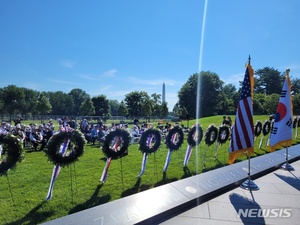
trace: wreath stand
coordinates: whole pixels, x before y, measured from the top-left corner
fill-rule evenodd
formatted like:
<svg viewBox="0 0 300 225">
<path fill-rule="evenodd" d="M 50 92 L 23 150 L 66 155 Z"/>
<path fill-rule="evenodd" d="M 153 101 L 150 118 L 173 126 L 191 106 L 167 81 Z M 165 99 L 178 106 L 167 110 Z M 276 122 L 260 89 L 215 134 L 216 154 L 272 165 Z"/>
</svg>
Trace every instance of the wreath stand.
<svg viewBox="0 0 300 225">
<path fill-rule="evenodd" d="M 147 129 L 141 136 L 139 144 L 140 144 L 140 147 L 139 148 L 143 154 L 142 164 L 141 166 L 141 170 L 138 176 L 139 179 L 143 174 L 144 174 L 148 157 L 151 153 L 155 153 L 159 147 L 161 142 L 161 137 L 159 131 L 154 129 Z M 154 140 L 154 144 L 152 144 L 153 142 Z"/>
<path fill-rule="evenodd" d="M 120 158 L 120 167 L 121 177 L 123 186 L 124 188 L 123 178 L 123 174 L 122 157 L 124 157 L 126 150 L 128 150 L 129 143 L 130 139 L 130 136 L 128 132 L 122 129 L 117 128 L 116 130 L 112 131 L 106 136 L 103 147 L 102 148 L 103 153 L 106 155 L 107 160 L 101 176 L 100 178 L 100 182 L 105 183 L 110 165 L 112 160 Z"/>
<path fill-rule="evenodd" d="M 177 126 L 174 126 L 168 133 L 166 137 L 166 143 L 168 150 L 168 151 L 165 163 L 163 170 L 163 174 L 165 178 L 165 176 L 171 159 L 171 153 L 174 151 L 178 150 L 181 146 L 183 142 L 183 136 L 184 136 L 183 132 L 181 128 Z"/>
<path fill-rule="evenodd" d="M 207 146 L 207 147 L 204 152 L 203 166 L 205 170 L 206 168 L 206 156 L 208 147 L 212 145 L 215 141 L 216 142 L 218 135 L 218 128 L 213 124 L 211 124 L 207 129 L 205 135 L 205 142 Z"/>
<path fill-rule="evenodd" d="M 75 182 L 75 190 L 77 190 L 77 186 L 76 175 L 76 171 L 75 162 L 73 165 L 74 169 L 73 167 L 74 173 L 74 179 L 73 179 L 73 175 L 71 166 L 69 166 L 70 178 L 70 186 L 71 192 L 72 202 L 74 202 L 73 195 L 73 191 L 74 193 L 73 188 L 73 181 Z"/>
<path fill-rule="evenodd" d="M 247 154 L 248 160 L 248 179 L 243 182 L 240 186 L 242 188 L 247 190 L 254 191 L 259 190 L 259 188 L 251 179 L 250 161 L 250 154 L 248 150 Z"/>
<path fill-rule="evenodd" d="M 10 196 L 14 205 L 15 205 L 15 203 L 11 189 L 11 187 L 9 179 L 7 174 L 4 175 L 6 176 L 9 189 Z"/>
<path fill-rule="evenodd" d="M 286 154 L 285 152 L 286 157 L 286 161 L 285 162 L 281 167 L 282 170 L 290 171 L 294 171 L 295 169 L 289 164 L 288 159 L 288 147 L 286 147 Z"/>
<path fill-rule="evenodd" d="M 188 142 L 188 144 L 184 160 L 183 166 L 186 167 L 187 167 L 188 162 L 192 153 L 192 151 L 194 147 L 199 145 L 202 140 L 203 136 L 203 131 L 202 127 L 198 124 L 197 124 L 195 125 L 194 125 L 190 131 L 189 131 L 187 140 Z"/>
<path fill-rule="evenodd" d="M 15 203 L 12 192 L 10 182 L 8 175 L 8 171 L 13 168 L 16 167 L 17 162 L 21 162 L 23 159 L 23 146 L 19 140 L 13 135 L 12 134 L 8 134 L 4 136 L 0 135 L 0 158 L 4 151 L 2 144 L 5 144 L 6 147 L 5 152 L 6 155 L 3 160 L 0 161 L 0 176 L 4 175 L 5 176 L 6 176 L 10 196 L 14 205 L 15 205 Z"/>
</svg>

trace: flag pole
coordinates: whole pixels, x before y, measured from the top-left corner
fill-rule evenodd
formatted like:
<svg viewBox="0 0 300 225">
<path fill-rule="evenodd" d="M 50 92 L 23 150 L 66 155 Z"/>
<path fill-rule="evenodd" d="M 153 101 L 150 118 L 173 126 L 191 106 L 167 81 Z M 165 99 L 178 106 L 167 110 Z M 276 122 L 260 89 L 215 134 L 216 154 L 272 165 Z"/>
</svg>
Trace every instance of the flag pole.
<svg viewBox="0 0 300 225">
<path fill-rule="evenodd" d="M 285 152 L 286 156 L 286 161 L 281 167 L 282 170 L 290 171 L 294 171 L 294 168 L 289 164 L 288 159 L 288 147 L 286 147 L 286 154 Z"/>
<path fill-rule="evenodd" d="M 240 186 L 241 188 L 252 191 L 259 190 L 259 187 L 251 180 L 251 176 L 250 161 L 250 150 L 247 151 L 248 163 L 248 179 L 243 182 Z M 249 54 L 248 63 L 249 66 L 250 64 L 251 58 Z"/>
<path fill-rule="evenodd" d="M 259 190 L 259 187 L 254 183 L 255 182 L 251 180 L 251 176 L 250 163 L 250 155 L 249 150 L 247 154 L 248 158 L 248 179 L 243 182 L 240 186 L 242 188 L 247 190 L 254 191 Z"/>
<path fill-rule="evenodd" d="M 288 146 L 286 146 L 286 154 L 285 152 L 286 156 L 286 160 L 285 162 L 281 167 L 281 169 L 289 171 L 294 171 L 294 168 L 289 164 L 288 159 Z M 290 70 L 288 67 L 286 70 L 286 75 L 288 78 Z"/>
</svg>

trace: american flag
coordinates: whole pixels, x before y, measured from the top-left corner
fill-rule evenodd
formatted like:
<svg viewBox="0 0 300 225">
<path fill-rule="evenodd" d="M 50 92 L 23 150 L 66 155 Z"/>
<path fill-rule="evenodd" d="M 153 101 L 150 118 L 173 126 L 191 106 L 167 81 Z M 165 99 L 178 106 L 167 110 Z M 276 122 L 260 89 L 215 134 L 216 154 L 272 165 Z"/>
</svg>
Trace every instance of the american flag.
<svg viewBox="0 0 300 225">
<path fill-rule="evenodd" d="M 232 136 L 230 144 L 229 152 L 229 156 L 228 163 L 231 165 L 239 154 L 244 153 L 252 154 L 254 150 L 254 137 L 253 114 L 252 95 L 253 91 L 254 79 L 253 77 L 254 73 L 250 63 L 249 63 L 246 69 L 245 75 L 240 96 L 240 97 L 236 114 L 235 122 L 232 129 Z"/>
</svg>

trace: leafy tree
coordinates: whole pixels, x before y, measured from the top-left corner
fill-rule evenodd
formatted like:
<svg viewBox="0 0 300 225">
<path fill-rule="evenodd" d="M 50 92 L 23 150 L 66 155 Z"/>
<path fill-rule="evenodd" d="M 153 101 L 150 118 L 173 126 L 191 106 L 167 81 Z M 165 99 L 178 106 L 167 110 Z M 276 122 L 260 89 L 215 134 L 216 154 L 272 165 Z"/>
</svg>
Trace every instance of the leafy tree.
<svg viewBox="0 0 300 225">
<path fill-rule="evenodd" d="M 142 106 L 144 102 L 148 99 L 149 99 L 149 95 L 144 91 L 133 91 L 126 95 L 124 100 L 128 110 L 128 115 L 132 118 L 137 118 L 141 116 L 142 116 Z"/>
<path fill-rule="evenodd" d="M 84 90 L 77 88 L 76 89 L 72 89 L 68 94 L 69 95 L 72 97 L 74 104 L 74 106 L 72 110 L 72 114 L 75 115 L 79 115 L 80 110 L 79 110 L 82 104 L 83 103 L 88 99 L 90 99 L 90 95 L 87 94 Z"/>
<path fill-rule="evenodd" d="M 94 115 L 95 113 L 95 108 L 93 102 L 90 98 L 89 98 L 85 100 L 82 104 L 79 109 L 80 114 L 84 116 Z"/>
<path fill-rule="evenodd" d="M 292 100 L 293 106 L 293 114 L 296 115 L 300 115 L 300 94 L 295 94 L 297 95 L 294 95 Z"/>
<path fill-rule="evenodd" d="M 200 72 L 200 96 L 199 100 L 200 110 L 199 108 L 200 113 L 200 117 L 210 116 L 215 114 L 219 110 L 221 110 L 220 104 L 222 87 L 223 83 L 217 74 L 209 71 L 205 72 Z M 196 108 L 197 90 L 198 74 L 193 74 L 183 86 L 178 93 L 179 103 L 182 107 L 186 108 L 187 112 L 191 118 L 196 118 Z"/>
<path fill-rule="evenodd" d="M 153 101 L 149 99 L 146 99 L 142 104 L 142 114 L 144 117 L 149 118 L 152 114 L 153 105 Z"/>
<path fill-rule="evenodd" d="M 266 100 L 266 95 L 261 93 L 254 93 L 253 100 L 253 114 L 260 115 L 260 114 L 264 114 L 266 113 L 266 109 L 264 107 Z"/>
<path fill-rule="evenodd" d="M 269 67 L 264 67 L 263 69 L 259 69 L 255 71 L 256 79 L 255 77 L 254 89 L 255 93 L 265 93 L 266 95 L 270 95 L 274 93 L 279 94 L 280 94 L 282 89 L 283 83 L 285 78 L 283 74 L 282 76 L 279 71 Z"/>
<path fill-rule="evenodd" d="M 291 79 L 292 92 L 294 96 L 295 95 L 300 94 L 300 79 L 296 78 L 295 79 Z"/>
<path fill-rule="evenodd" d="M 39 113 L 40 114 L 44 115 L 49 113 L 50 112 L 51 112 L 52 107 L 48 98 L 42 93 L 41 93 L 39 97 L 37 102 L 36 109 Z"/>
<path fill-rule="evenodd" d="M 118 111 L 118 115 L 125 117 L 127 116 L 128 112 L 127 108 L 123 100 L 122 100 L 119 106 Z"/>
<path fill-rule="evenodd" d="M 25 96 L 24 98 L 25 104 L 22 108 L 22 114 L 28 114 L 28 113 L 32 114 L 36 114 L 37 112 L 36 105 L 37 107 L 38 98 L 40 94 L 39 92 L 31 89 L 26 88 L 22 88 Z"/>
<path fill-rule="evenodd" d="M 169 112 L 167 104 L 167 102 L 163 102 L 161 106 L 160 114 L 159 114 L 161 118 L 163 118 L 167 116 L 168 116 Z"/>
<path fill-rule="evenodd" d="M 1 89 L 0 95 L 3 103 L 5 107 L 3 109 L 3 113 L 8 113 L 12 115 L 15 114 L 21 113 L 22 111 L 22 107 L 24 107 L 25 103 L 25 96 L 24 91 L 23 89 L 18 87 L 15 85 L 8 85 L 8 86 Z"/>
<path fill-rule="evenodd" d="M 58 92 L 49 92 L 45 93 L 49 99 L 50 103 L 52 107 L 52 111 L 51 113 L 55 115 L 72 115 L 72 114 L 75 104 L 74 104 L 72 96 L 65 93 L 61 91 L 56 91 Z"/>
<path fill-rule="evenodd" d="M 161 100 L 161 94 L 158 94 L 154 93 L 151 95 L 151 99 L 153 103 L 152 108 L 152 115 L 155 116 L 160 116 L 161 112 L 161 110 L 162 104 L 160 98 Z"/>
<path fill-rule="evenodd" d="M 111 112 L 109 113 L 113 116 L 117 116 L 119 115 L 118 112 L 119 107 L 120 103 L 116 100 L 109 100 L 110 110 Z"/>
<path fill-rule="evenodd" d="M 270 94 L 272 95 L 268 95 L 265 97 L 265 101 L 263 106 L 266 111 L 264 111 L 268 114 L 272 114 L 276 113 L 276 111 L 280 97 L 280 95 L 278 94 Z"/>
<path fill-rule="evenodd" d="M 97 116 L 110 117 L 110 109 L 109 100 L 107 100 L 105 95 L 100 95 L 92 98 L 92 101 L 94 105 L 95 109 L 95 115 Z"/>
</svg>

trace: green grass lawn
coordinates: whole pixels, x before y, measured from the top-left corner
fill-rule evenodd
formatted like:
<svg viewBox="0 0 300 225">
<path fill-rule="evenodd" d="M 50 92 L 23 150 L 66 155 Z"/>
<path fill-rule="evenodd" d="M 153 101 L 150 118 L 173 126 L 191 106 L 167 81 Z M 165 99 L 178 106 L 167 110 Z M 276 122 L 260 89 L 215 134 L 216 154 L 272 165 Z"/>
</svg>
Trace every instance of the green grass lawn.
<svg viewBox="0 0 300 225">
<path fill-rule="evenodd" d="M 128 156 L 112 161 L 106 182 L 103 185 L 99 180 L 105 165 L 105 158 L 98 145 L 93 146 L 89 144 L 86 145 L 84 154 L 80 157 L 78 161 L 61 169 L 60 173 L 54 185 L 53 196 L 50 201 L 45 201 L 48 190 L 53 168 L 53 164 L 49 162 L 45 152 L 31 152 L 25 149 L 25 160 L 17 164 L 16 168 L 8 172 L 8 176 L 0 176 L 0 224 L 38 224 L 114 200 L 158 186 L 216 168 L 222 167 L 227 165 L 229 141 L 220 146 L 218 153 L 218 160 L 213 159 L 217 145 L 206 146 L 203 140 L 197 149 L 194 149 L 188 165 L 188 169 L 183 170 L 183 162 L 187 146 L 186 138 L 181 148 L 177 151 L 172 153 L 170 163 L 166 175 L 162 174 L 167 154 L 167 149 L 164 143 L 162 143 L 156 153 L 149 156 L 145 172 L 139 180 L 137 176 L 141 170 L 142 154 L 138 149 L 138 144 L 129 145 L 129 152 Z M 205 133 L 205 131 L 210 124 L 214 124 L 218 127 L 222 120 L 222 116 L 216 116 L 199 119 Z M 268 153 L 265 143 L 261 149 L 258 148 L 261 137 L 260 135 L 255 141 L 255 154 L 256 156 Z M 268 116 L 254 116 L 254 123 L 258 120 L 262 122 L 268 119 Z M 246 157 L 240 157 L 236 162 L 246 159 Z M 294 144 L 298 143 L 299 139 L 294 138 Z M 189 126 L 193 125 L 195 121 L 189 121 Z M 204 168 L 204 155 L 206 152 L 206 159 Z M 187 120 L 182 123 L 187 126 Z"/>
</svg>

